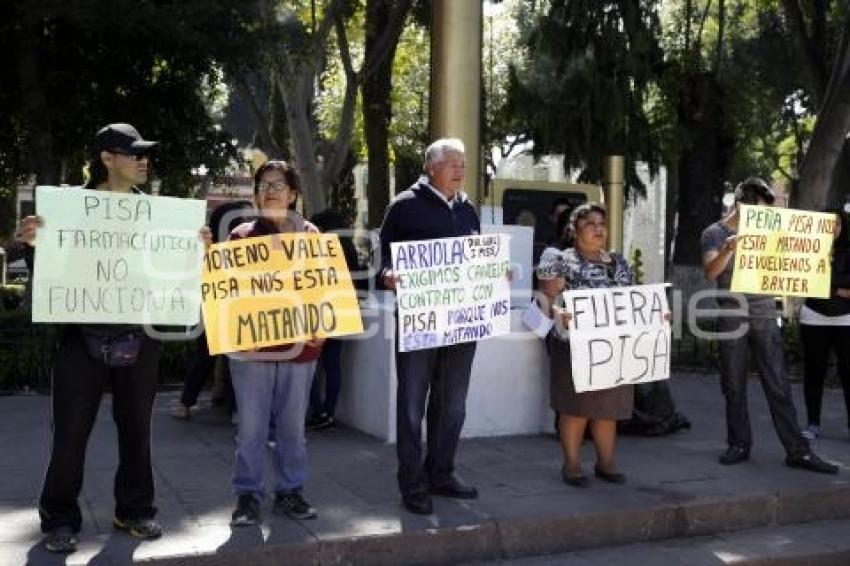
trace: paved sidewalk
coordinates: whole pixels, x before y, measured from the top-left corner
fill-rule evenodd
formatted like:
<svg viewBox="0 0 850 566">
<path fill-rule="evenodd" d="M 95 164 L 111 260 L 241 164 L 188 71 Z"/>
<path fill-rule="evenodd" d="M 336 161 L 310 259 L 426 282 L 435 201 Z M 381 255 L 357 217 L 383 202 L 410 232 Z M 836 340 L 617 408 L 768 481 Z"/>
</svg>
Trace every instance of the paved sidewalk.
<svg viewBox="0 0 850 566">
<path fill-rule="evenodd" d="M 684 536 L 711 535 L 734 528 L 757 528 L 819 520 L 850 518 L 850 443 L 840 391 L 828 391 L 824 403 L 824 437 L 814 444 L 819 454 L 843 466 L 839 476 L 826 476 L 787 468 L 757 381 L 752 379 L 750 400 L 755 442 L 750 463 L 724 468 L 716 459 L 724 444 L 725 429 L 723 405 L 716 376 L 679 375 L 671 384 L 679 407 L 694 423 L 693 430 L 662 438 L 622 438 L 619 446 L 620 466 L 630 479 L 626 487 L 596 483 L 584 491 L 564 485 L 559 478 L 561 456 L 552 435 L 509 437 L 463 441 L 459 453 L 459 474 L 479 487 L 481 497 L 473 502 L 436 498 L 436 514 L 426 517 L 411 515 L 401 508 L 395 484 L 395 448 L 344 427 L 315 432 L 308 436 L 311 473 L 304 495 L 319 510 L 318 520 L 298 522 L 271 516 L 269 501 L 264 504 L 264 527 L 230 530 L 229 521 L 234 501 L 229 488 L 234 432 L 228 418 L 212 410 L 203 410 L 191 422 L 179 422 L 167 415 L 176 393 L 159 395 L 154 424 L 154 455 L 158 504 L 166 531 L 162 539 L 141 544 L 111 529 L 112 487 L 117 445 L 107 396 L 89 446 L 83 498 L 84 524 L 79 551 L 65 559 L 42 551 L 35 506 L 49 449 L 49 398 L 40 396 L 0 397 L 0 556 L 0 565 L 113 564 L 150 561 L 159 564 L 274 564 L 278 563 L 447 564 L 566 552 Z M 592 465 L 591 448 L 584 448 L 588 471 Z M 801 419 L 802 390 L 794 389 Z"/>
<path fill-rule="evenodd" d="M 767 527 L 726 532 L 721 534 L 625 545 L 579 552 L 486 562 L 472 562 L 465 566 L 715 566 L 847 566 L 850 562 L 850 519 Z"/>
</svg>

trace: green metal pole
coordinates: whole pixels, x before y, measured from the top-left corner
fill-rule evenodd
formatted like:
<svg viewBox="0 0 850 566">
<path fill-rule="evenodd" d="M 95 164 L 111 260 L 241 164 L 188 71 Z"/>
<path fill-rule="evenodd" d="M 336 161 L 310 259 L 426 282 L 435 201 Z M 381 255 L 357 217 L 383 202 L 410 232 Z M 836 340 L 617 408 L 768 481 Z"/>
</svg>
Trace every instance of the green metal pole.
<svg viewBox="0 0 850 566">
<path fill-rule="evenodd" d="M 434 0 L 431 39 L 431 64 L 430 113 L 429 120 L 431 140 L 446 137 L 460 138 L 465 143 L 467 162 L 466 191 L 473 202 L 479 204 L 481 177 L 480 119 L 482 4 L 481 0 Z"/>
</svg>

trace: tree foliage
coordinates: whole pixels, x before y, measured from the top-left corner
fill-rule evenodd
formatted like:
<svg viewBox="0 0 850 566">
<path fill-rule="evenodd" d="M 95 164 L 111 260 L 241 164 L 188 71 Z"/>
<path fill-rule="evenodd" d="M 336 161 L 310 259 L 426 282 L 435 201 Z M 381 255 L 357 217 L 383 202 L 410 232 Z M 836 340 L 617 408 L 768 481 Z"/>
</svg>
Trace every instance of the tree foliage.
<svg viewBox="0 0 850 566">
<path fill-rule="evenodd" d="M 236 153 L 230 136 L 219 128 L 214 114 L 226 93 L 221 87 L 222 62 L 239 53 L 243 45 L 240 36 L 244 28 L 243 3 L 236 0 L 132 0 L 47 0 L 39 2 L 10 1 L 0 27 L 0 71 L 5 79 L 0 95 L 0 182 L 7 187 L 34 172 L 39 183 L 80 182 L 88 145 L 95 131 L 105 123 L 123 121 L 132 123 L 148 138 L 161 140 L 154 166 L 164 194 L 185 194 L 191 185 L 191 168 L 204 164 L 211 171 L 221 170 Z"/>
<path fill-rule="evenodd" d="M 637 161 L 647 161 L 654 169 L 660 162 L 659 144 L 646 112 L 650 88 L 660 71 L 663 58 L 659 44 L 660 26 L 654 2 L 635 0 L 606 1 L 586 0 L 553 0 L 543 9 L 537 9 L 537 2 L 527 2 L 523 41 L 530 51 L 528 68 L 511 68 L 510 101 L 506 111 L 521 118 L 533 140 L 535 154 L 551 153 L 564 154 L 566 167 L 581 167 L 583 180 L 601 181 L 602 156 L 613 154 L 625 155 L 627 165 L 627 182 L 630 187 L 641 187 L 634 166 Z"/>
<path fill-rule="evenodd" d="M 324 209 L 331 191 L 343 182 L 353 163 L 352 152 L 357 116 L 357 96 L 363 84 L 385 60 L 391 61 L 412 4 L 412 0 L 369 0 L 367 7 L 374 2 L 387 8 L 386 24 L 380 27 L 371 47 L 361 48 L 360 42 L 351 42 L 351 23 L 363 6 L 357 0 L 330 0 L 321 4 L 314 2 L 281 2 L 277 0 L 259 0 L 260 16 L 257 22 L 257 35 L 266 39 L 258 45 L 261 74 L 269 78 L 271 96 L 280 98 L 280 106 L 284 107 L 292 154 L 303 184 L 308 209 L 312 212 Z M 331 84 L 342 93 L 338 114 L 318 114 L 323 121 L 323 129 L 317 124 L 316 101 L 321 98 L 325 84 L 322 79 L 328 71 L 329 65 L 335 65 L 345 78 L 344 82 Z M 254 111 L 258 129 L 271 145 L 276 143 L 262 113 Z M 247 65 L 243 65 L 234 71 L 242 76 L 241 85 L 250 85 L 245 74 L 254 70 Z M 253 94 L 250 88 L 242 88 L 239 94 L 250 98 Z M 323 137 L 322 132 L 332 132 L 332 137 Z M 248 106 L 259 108 L 255 100 Z"/>
</svg>

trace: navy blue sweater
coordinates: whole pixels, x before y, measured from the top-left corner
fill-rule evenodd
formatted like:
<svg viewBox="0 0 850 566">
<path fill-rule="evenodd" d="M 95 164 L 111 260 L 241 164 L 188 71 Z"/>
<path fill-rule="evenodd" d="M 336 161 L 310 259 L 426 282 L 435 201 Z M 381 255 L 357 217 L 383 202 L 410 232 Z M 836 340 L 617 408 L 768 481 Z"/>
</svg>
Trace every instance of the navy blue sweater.
<svg viewBox="0 0 850 566">
<path fill-rule="evenodd" d="M 383 269 L 391 269 L 391 263 L 390 243 L 397 242 L 466 236 L 480 233 L 480 222 L 474 207 L 460 192 L 456 196 L 457 201 L 451 207 L 428 186 L 426 178 L 423 177 L 408 189 L 397 195 L 389 205 L 380 231 L 381 251 L 381 264 Z"/>
</svg>

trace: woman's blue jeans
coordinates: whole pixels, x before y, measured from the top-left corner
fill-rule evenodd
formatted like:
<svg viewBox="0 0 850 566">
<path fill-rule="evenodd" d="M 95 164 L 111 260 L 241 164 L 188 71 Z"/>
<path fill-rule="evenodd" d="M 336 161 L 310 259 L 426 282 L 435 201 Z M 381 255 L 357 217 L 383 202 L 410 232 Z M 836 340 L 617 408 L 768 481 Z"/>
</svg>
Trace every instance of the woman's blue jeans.
<svg viewBox="0 0 850 566">
<path fill-rule="evenodd" d="M 307 474 L 307 459 L 304 427 L 310 389 L 316 362 L 299 363 L 264 361 L 248 361 L 231 358 L 230 365 L 238 412 L 238 428 L 233 483 L 236 495 L 253 494 L 261 498 L 264 493 L 264 477 L 270 422 L 274 422 L 274 437 L 273 460 L 275 475 L 274 492 L 279 493 L 290 493 L 299 491 L 305 482 Z"/>
</svg>

